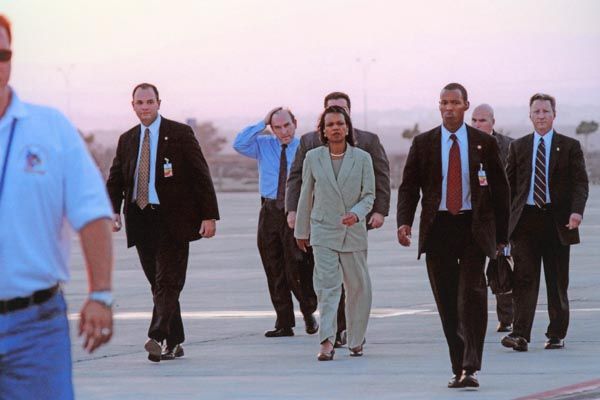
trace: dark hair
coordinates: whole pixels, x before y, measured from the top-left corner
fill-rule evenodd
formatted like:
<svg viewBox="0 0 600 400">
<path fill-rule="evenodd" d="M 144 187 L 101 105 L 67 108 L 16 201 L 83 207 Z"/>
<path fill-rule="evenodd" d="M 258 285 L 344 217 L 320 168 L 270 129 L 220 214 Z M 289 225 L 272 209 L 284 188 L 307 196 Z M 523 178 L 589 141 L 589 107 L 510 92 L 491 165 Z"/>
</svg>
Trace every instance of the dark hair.
<svg viewBox="0 0 600 400">
<path fill-rule="evenodd" d="M 466 88 L 462 85 L 458 83 L 453 82 L 446 85 L 442 90 L 458 90 L 461 92 L 462 98 L 466 103 L 468 100 L 468 96 Z"/>
<path fill-rule="evenodd" d="M 348 128 L 348 133 L 346 137 L 346 142 L 354 147 L 355 143 L 354 136 L 354 131 L 351 119 L 349 115 L 343 107 L 333 105 L 326 108 L 322 113 L 319 119 L 318 127 L 317 128 L 321 142 L 325 145 L 328 143 L 328 139 L 325 136 L 325 115 L 330 114 L 338 113 L 344 115 L 345 122 Z"/>
<path fill-rule="evenodd" d="M 324 101 L 324 108 L 327 108 L 327 104 L 329 100 L 343 99 L 346 100 L 346 101 L 348 105 L 348 109 L 351 110 L 351 102 L 349 97 L 346 93 L 340 92 L 332 92 L 325 96 Z"/>
<path fill-rule="evenodd" d="M 292 121 L 295 125 L 297 125 L 297 121 L 295 116 L 289 108 L 283 108 L 284 107 L 281 108 L 275 112 L 272 113 L 269 120 L 267 125 L 271 125 L 273 116 L 277 113 L 281 111 L 286 111 L 289 115 Z"/>
<path fill-rule="evenodd" d="M 139 89 L 146 89 L 151 88 L 154 92 L 158 101 L 159 99 L 160 101 L 159 94 L 157 87 L 155 85 L 148 83 L 141 83 L 137 85 L 136 85 L 133 90 L 132 93 L 132 99 L 135 95 L 135 92 Z"/>
<path fill-rule="evenodd" d="M 555 111 L 556 105 L 556 101 L 554 97 L 550 95 L 542 93 L 536 93 L 530 98 L 529 105 L 531 107 L 534 101 L 539 100 L 545 101 L 549 101 L 550 102 L 553 113 L 556 114 L 556 109 Z"/>
<path fill-rule="evenodd" d="M 5 16 L 6 15 L 0 14 L 0 27 L 5 28 L 6 32 L 7 31 L 9 42 L 10 44 L 12 41 L 12 37 L 11 24 L 10 20 Z"/>
</svg>

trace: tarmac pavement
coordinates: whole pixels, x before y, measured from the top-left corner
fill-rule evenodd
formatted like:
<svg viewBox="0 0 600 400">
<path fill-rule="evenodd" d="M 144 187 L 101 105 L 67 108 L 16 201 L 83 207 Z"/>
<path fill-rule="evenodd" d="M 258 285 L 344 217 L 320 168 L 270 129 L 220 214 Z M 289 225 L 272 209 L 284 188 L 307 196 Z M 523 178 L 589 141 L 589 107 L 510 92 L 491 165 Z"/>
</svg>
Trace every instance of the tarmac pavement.
<svg viewBox="0 0 600 400">
<path fill-rule="evenodd" d="M 561 350 L 544 350 L 544 334 L 548 320 L 543 280 L 529 351 L 521 354 L 499 344 L 502 334 L 496 332 L 495 298 L 490 293 L 488 326 L 479 390 L 449 389 L 445 386 L 451 374 L 448 352 L 428 280 L 424 260 L 416 260 L 416 242 L 408 249 L 398 246 L 394 209 L 382 229 L 369 232 L 369 265 L 373 287 L 373 308 L 363 357 L 350 357 L 347 348 L 337 349 L 333 362 L 317 362 L 318 335 L 306 335 L 301 315 L 297 314 L 296 337 L 264 338 L 264 331 L 273 327 L 275 318 L 269 298 L 266 280 L 256 246 L 256 230 L 260 200 L 256 193 L 218 193 L 222 220 L 217 223 L 217 237 L 192 243 L 186 285 L 181 297 L 186 333 L 185 356 L 173 361 L 149 362 L 144 348 L 152 305 L 149 286 L 142 272 L 135 249 L 127 249 L 123 232 L 115 234 L 115 335 L 110 343 L 90 356 L 82 352 L 80 339 L 76 338 L 77 312 L 87 293 L 86 275 L 80 248 L 76 242 L 73 246 L 72 279 L 65 289 L 70 308 L 75 390 L 78 399 L 345 399 L 547 399 L 600 399 L 600 187 L 592 187 L 582 227 L 582 244 L 572 247 L 570 285 L 571 322 L 565 348 Z"/>
</svg>

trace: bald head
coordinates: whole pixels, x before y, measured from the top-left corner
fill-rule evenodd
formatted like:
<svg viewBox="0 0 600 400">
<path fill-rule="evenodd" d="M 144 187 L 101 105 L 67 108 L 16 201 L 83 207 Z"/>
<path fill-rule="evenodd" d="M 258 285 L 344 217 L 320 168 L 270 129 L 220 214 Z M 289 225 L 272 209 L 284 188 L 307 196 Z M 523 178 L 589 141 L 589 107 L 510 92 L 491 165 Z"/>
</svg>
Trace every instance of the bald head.
<svg viewBox="0 0 600 400">
<path fill-rule="evenodd" d="M 495 122 L 493 109 L 490 105 L 486 104 L 479 105 L 473 110 L 471 122 L 474 127 L 488 134 L 492 134 Z"/>
</svg>

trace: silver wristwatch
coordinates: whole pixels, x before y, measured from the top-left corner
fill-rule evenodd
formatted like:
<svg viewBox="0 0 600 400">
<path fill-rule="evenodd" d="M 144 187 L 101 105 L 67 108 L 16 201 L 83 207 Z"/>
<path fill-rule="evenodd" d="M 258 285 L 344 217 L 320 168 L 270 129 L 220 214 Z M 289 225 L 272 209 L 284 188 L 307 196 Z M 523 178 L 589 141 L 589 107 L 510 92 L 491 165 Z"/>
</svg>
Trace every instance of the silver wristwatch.
<svg viewBox="0 0 600 400">
<path fill-rule="evenodd" d="M 93 291 L 89 293 L 88 298 L 90 301 L 94 301 L 100 303 L 109 308 L 112 308 L 114 301 L 114 299 L 111 291 Z"/>
</svg>

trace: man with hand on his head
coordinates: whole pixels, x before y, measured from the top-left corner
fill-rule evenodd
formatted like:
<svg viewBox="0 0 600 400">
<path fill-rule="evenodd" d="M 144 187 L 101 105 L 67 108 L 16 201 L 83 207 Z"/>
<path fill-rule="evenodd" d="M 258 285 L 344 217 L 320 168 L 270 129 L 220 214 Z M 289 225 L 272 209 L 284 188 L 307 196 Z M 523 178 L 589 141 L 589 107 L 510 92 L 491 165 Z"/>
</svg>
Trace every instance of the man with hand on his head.
<svg viewBox="0 0 600 400">
<path fill-rule="evenodd" d="M 265 332 L 266 337 L 294 336 L 295 320 L 291 292 L 297 298 L 305 323 L 305 329 L 308 334 L 315 334 L 319 326 L 313 315 L 317 306 L 317 299 L 313 287 L 313 264 L 297 246 L 294 238 L 293 229 L 287 225 L 285 210 L 285 186 L 289 170 L 299 145 L 299 141 L 295 136 L 297 121 L 291 110 L 278 107 L 267 113 L 266 117 L 254 125 L 247 127 L 236 136 L 233 146 L 238 153 L 257 160 L 259 173 L 259 189 L 261 196 L 261 206 L 257 237 L 258 248 L 266 275 L 271 300 L 277 315 L 274 329 Z M 263 133 L 268 125 L 272 129 L 273 135 Z"/>
</svg>

